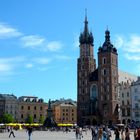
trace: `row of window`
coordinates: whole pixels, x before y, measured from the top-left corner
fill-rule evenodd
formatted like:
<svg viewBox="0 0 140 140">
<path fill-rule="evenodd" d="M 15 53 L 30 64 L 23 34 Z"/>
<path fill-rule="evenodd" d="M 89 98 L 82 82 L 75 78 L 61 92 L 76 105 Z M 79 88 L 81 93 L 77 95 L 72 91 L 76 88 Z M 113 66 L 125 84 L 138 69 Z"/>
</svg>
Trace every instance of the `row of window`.
<svg viewBox="0 0 140 140">
<path fill-rule="evenodd" d="M 67 112 L 70 111 L 70 110 L 66 109 L 63 109 L 63 112 Z M 74 109 L 71 110 L 73 112 L 74 112 Z"/>
<path fill-rule="evenodd" d="M 130 95 L 128 91 L 126 94 L 128 98 L 129 96 Z M 122 93 L 122 98 L 124 98 L 124 93 Z"/>
<path fill-rule="evenodd" d="M 63 113 L 63 116 L 68 116 L 70 114 L 66 113 Z M 74 116 L 73 112 L 71 115 L 72 116 Z"/>
<path fill-rule="evenodd" d="M 126 108 L 122 108 L 122 114 L 123 118 L 125 116 L 130 116 L 130 108 L 124 109 Z"/>
<path fill-rule="evenodd" d="M 127 99 L 127 104 L 126 105 L 130 105 L 130 101 L 128 100 Z M 122 100 L 122 105 L 125 105 L 125 102 L 123 101 Z"/>
<path fill-rule="evenodd" d="M 117 58 L 112 57 L 111 62 L 112 64 L 116 64 L 117 66 L 118 61 L 117 63 Z M 102 59 L 102 64 L 107 64 L 108 62 L 107 63 L 107 59 L 108 58 L 104 57 Z"/>
<path fill-rule="evenodd" d="M 21 117 L 22 119 L 27 118 L 28 114 L 26 117 L 24 114 L 21 114 Z M 36 119 L 37 117 L 36 113 L 35 115 L 34 113 L 33 118 Z M 42 117 L 42 114 L 40 114 L 40 117 Z"/>
<path fill-rule="evenodd" d="M 21 110 L 24 110 L 26 108 L 23 106 L 21 106 Z M 31 106 L 27 106 L 27 109 L 30 110 L 31 108 Z M 37 108 L 38 107 L 34 106 L 34 110 L 37 110 Z M 42 106 L 38 109 L 43 110 L 43 107 Z"/>
</svg>

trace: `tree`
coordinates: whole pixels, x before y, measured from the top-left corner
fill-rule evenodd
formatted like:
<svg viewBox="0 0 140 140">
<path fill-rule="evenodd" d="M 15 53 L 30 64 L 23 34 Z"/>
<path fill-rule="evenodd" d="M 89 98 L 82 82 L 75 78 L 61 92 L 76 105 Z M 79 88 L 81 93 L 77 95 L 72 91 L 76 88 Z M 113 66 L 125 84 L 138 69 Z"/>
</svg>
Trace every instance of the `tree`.
<svg viewBox="0 0 140 140">
<path fill-rule="evenodd" d="M 3 123 L 10 123 L 14 122 L 14 119 L 11 114 L 3 114 L 1 120 Z"/>
<path fill-rule="evenodd" d="M 31 115 L 28 115 L 27 119 L 26 117 L 26 123 L 30 123 L 29 124 L 33 123 L 33 117 Z"/>
<path fill-rule="evenodd" d="M 45 119 L 44 120 L 44 116 L 41 116 L 39 119 L 39 123 L 42 124 L 43 124 Z"/>
</svg>

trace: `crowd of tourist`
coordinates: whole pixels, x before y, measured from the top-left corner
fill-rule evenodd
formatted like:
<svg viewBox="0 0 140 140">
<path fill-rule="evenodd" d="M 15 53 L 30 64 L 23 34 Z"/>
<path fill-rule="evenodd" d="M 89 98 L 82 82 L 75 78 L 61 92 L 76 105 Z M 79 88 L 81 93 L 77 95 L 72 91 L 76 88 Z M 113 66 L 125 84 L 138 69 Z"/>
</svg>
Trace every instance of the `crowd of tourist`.
<svg viewBox="0 0 140 140">
<path fill-rule="evenodd" d="M 132 137 L 135 139 L 133 140 L 140 140 L 140 128 L 135 129 L 133 133 L 131 133 L 128 127 L 124 128 L 120 128 L 122 129 L 116 127 L 114 130 L 110 130 L 107 126 L 95 127 L 97 126 L 93 126 L 88 129 L 91 131 L 92 140 L 127 140 L 131 140 Z M 75 133 L 76 135 L 76 139 L 82 139 L 83 137 L 83 129 L 80 127 L 76 127 Z M 113 139 L 112 135 L 113 135 L 116 137 Z M 84 131 L 86 132 L 87 131 L 87 127 Z M 130 136 L 130 135 L 134 135 L 131 137 Z"/>
</svg>

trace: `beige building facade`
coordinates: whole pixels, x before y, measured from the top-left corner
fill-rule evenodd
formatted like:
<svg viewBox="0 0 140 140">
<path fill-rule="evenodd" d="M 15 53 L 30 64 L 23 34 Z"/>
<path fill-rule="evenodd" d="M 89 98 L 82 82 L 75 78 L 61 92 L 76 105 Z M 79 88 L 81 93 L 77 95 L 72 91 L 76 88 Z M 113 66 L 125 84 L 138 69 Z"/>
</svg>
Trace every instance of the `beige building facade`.
<svg viewBox="0 0 140 140">
<path fill-rule="evenodd" d="M 47 103 L 44 103 L 43 99 L 38 99 L 37 97 L 23 96 L 21 98 L 20 96 L 18 100 L 19 102 L 19 122 L 23 123 L 26 122 L 27 117 L 30 115 L 33 119 L 34 123 L 38 123 L 41 117 L 43 117 L 45 119 L 47 115 L 47 110 L 48 106 Z"/>
<path fill-rule="evenodd" d="M 54 116 L 55 116 L 54 118 L 57 124 L 58 123 L 70 123 L 75 124 L 77 121 L 77 108 L 76 104 L 66 103 L 59 103 L 61 104 L 55 105 L 54 110 Z"/>
</svg>

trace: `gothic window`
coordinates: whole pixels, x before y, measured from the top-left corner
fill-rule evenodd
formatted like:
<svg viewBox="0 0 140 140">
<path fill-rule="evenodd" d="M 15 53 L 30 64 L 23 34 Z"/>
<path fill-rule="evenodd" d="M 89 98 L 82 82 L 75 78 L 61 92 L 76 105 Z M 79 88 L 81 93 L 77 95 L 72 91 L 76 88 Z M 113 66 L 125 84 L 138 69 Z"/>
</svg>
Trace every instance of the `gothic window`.
<svg viewBox="0 0 140 140">
<path fill-rule="evenodd" d="M 91 92 L 90 97 L 92 99 L 97 99 L 98 94 L 97 89 L 97 85 L 93 85 L 91 86 L 91 90 L 90 94 Z"/>
<path fill-rule="evenodd" d="M 103 57 L 102 62 L 102 64 L 106 64 L 106 59 L 107 58 Z"/>
<path fill-rule="evenodd" d="M 105 69 L 103 69 L 103 75 L 107 75 L 107 70 Z"/>
</svg>

